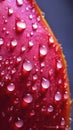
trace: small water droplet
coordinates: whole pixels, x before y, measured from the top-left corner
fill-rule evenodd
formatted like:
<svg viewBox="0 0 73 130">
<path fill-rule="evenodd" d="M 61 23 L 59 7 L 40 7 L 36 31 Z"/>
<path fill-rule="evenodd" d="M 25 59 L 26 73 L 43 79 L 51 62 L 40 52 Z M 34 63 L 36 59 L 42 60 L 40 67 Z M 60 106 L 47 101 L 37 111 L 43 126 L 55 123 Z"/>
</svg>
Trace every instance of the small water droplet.
<svg viewBox="0 0 73 130">
<path fill-rule="evenodd" d="M 26 24 L 22 19 L 21 21 L 17 21 L 16 24 L 16 28 L 17 32 L 21 32 L 25 30 L 26 28 Z"/>
<path fill-rule="evenodd" d="M 33 30 L 36 30 L 38 27 L 37 23 L 34 23 L 32 26 Z"/>
<path fill-rule="evenodd" d="M 32 41 L 29 41 L 28 45 L 29 43 L 29 47 L 32 47 L 34 45 Z"/>
<path fill-rule="evenodd" d="M 37 85 L 33 85 L 32 88 L 33 91 L 36 91 L 37 89 Z"/>
<path fill-rule="evenodd" d="M 57 69 L 61 69 L 62 67 L 62 63 L 59 59 L 57 62 Z"/>
<path fill-rule="evenodd" d="M 58 84 L 62 84 L 62 79 L 59 79 L 58 82 Z"/>
<path fill-rule="evenodd" d="M 7 86 L 7 90 L 11 92 L 15 90 L 15 85 L 12 83 L 11 83 Z"/>
<path fill-rule="evenodd" d="M 56 101 L 60 101 L 62 97 L 61 93 L 58 91 L 57 92 L 55 95 L 55 99 Z"/>
<path fill-rule="evenodd" d="M 51 104 L 48 108 L 48 112 L 53 112 L 54 109 L 52 105 Z"/>
<path fill-rule="evenodd" d="M 49 41 L 50 43 L 54 43 L 54 40 L 52 36 L 49 38 Z"/>
<path fill-rule="evenodd" d="M 26 105 L 31 103 L 33 100 L 33 98 L 31 94 L 26 94 L 24 98 L 23 99 L 23 105 L 26 106 Z"/>
<path fill-rule="evenodd" d="M 64 95 L 64 99 L 68 99 L 69 97 L 68 91 L 65 91 Z"/>
<path fill-rule="evenodd" d="M 25 52 L 26 48 L 27 47 L 23 46 L 22 45 L 21 50 L 22 53 Z"/>
<path fill-rule="evenodd" d="M 17 58 L 17 63 L 20 63 L 22 59 L 20 56 L 18 57 Z"/>
<path fill-rule="evenodd" d="M 19 117 L 18 119 L 19 120 L 15 122 L 15 126 L 18 128 L 24 127 L 23 126 L 23 119 L 22 121 Z"/>
<path fill-rule="evenodd" d="M 18 6 L 22 6 L 24 2 L 22 1 L 24 0 L 16 0 L 16 2 Z"/>
<path fill-rule="evenodd" d="M 30 19 L 33 19 L 33 15 L 31 13 L 29 16 Z"/>
<path fill-rule="evenodd" d="M 37 18 L 38 23 L 39 21 L 40 23 L 41 18 L 39 15 Z"/>
<path fill-rule="evenodd" d="M 61 122 L 61 126 L 64 126 L 65 124 L 65 120 L 62 116 Z"/>
<path fill-rule="evenodd" d="M 38 77 L 35 73 L 35 75 L 33 75 L 33 79 L 35 82 L 38 78 Z"/>
<path fill-rule="evenodd" d="M 27 71 L 28 72 L 32 70 L 32 63 L 28 60 L 26 60 L 23 64 L 23 72 Z"/>
<path fill-rule="evenodd" d="M 3 57 L 1 55 L 0 57 L 0 61 L 2 61 Z"/>
<path fill-rule="evenodd" d="M 44 67 L 45 66 L 45 62 L 42 62 L 41 65 L 41 67 Z"/>
<path fill-rule="evenodd" d="M 48 89 L 50 87 L 50 83 L 49 80 L 48 80 L 44 78 L 42 80 L 42 86 L 44 89 Z"/>
<path fill-rule="evenodd" d="M 13 9 L 11 8 L 8 9 L 8 14 L 9 16 L 13 14 Z"/>
<path fill-rule="evenodd" d="M 1 47 L 4 43 L 4 42 L 3 38 L 0 38 L 0 45 Z"/>
<path fill-rule="evenodd" d="M 17 40 L 12 40 L 11 43 L 11 48 L 15 48 L 16 47 L 18 43 Z"/>
<path fill-rule="evenodd" d="M 46 56 L 48 52 L 47 47 L 44 45 L 40 47 L 40 56 Z"/>
</svg>

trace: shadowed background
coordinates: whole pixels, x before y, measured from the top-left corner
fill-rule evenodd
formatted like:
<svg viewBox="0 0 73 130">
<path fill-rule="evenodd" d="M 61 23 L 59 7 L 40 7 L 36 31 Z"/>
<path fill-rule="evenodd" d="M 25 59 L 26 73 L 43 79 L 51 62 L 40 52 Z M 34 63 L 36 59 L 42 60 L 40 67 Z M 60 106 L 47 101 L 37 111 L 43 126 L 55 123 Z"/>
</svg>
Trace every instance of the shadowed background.
<svg viewBox="0 0 73 130">
<path fill-rule="evenodd" d="M 45 14 L 45 17 L 50 26 L 59 42 L 60 43 L 62 44 L 63 50 L 64 53 L 67 61 L 68 67 L 68 74 L 70 83 L 71 95 L 72 100 L 73 98 L 73 0 L 36 0 L 42 10 Z M 71 130 L 73 130 L 73 121 L 71 121 Z M 72 112 L 71 116 L 73 119 L 73 109 Z"/>
</svg>

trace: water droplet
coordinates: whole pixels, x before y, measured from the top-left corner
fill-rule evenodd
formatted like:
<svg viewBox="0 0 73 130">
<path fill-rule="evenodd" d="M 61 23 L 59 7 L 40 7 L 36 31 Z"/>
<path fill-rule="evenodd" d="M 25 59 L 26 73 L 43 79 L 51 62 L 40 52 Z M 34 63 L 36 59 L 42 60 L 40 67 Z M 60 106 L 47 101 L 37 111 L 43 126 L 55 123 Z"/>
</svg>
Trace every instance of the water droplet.
<svg viewBox="0 0 73 130">
<path fill-rule="evenodd" d="M 40 23 L 41 18 L 39 15 L 37 18 L 38 23 L 39 21 Z"/>
<path fill-rule="evenodd" d="M 19 117 L 18 119 L 19 120 L 15 122 L 15 126 L 18 128 L 24 127 L 23 126 L 23 119 L 22 121 Z"/>
<path fill-rule="evenodd" d="M 16 26 L 16 28 L 17 32 L 21 32 L 26 29 L 26 24 L 22 19 L 21 21 L 17 21 Z"/>
<path fill-rule="evenodd" d="M 62 97 L 61 93 L 58 91 L 57 92 L 55 95 L 55 99 L 56 101 L 60 101 Z"/>
<path fill-rule="evenodd" d="M 16 86 L 12 83 L 11 83 L 7 86 L 7 90 L 11 92 L 14 91 L 15 87 Z"/>
<path fill-rule="evenodd" d="M 52 44 L 54 43 L 54 40 L 52 36 L 49 38 L 49 43 Z"/>
<path fill-rule="evenodd" d="M 4 42 L 3 38 L 0 38 L 0 45 L 1 47 L 4 43 Z"/>
<path fill-rule="evenodd" d="M 42 80 L 42 86 L 44 89 L 48 89 L 50 87 L 50 83 L 49 80 L 48 80 L 44 78 Z"/>
<path fill-rule="evenodd" d="M 18 6 L 22 6 L 24 2 L 22 1 L 24 0 L 16 0 L 16 2 Z"/>
<path fill-rule="evenodd" d="M 28 60 L 26 60 L 23 64 L 23 72 L 27 71 L 28 72 L 32 70 L 32 63 Z"/>
<path fill-rule="evenodd" d="M 59 79 L 58 82 L 58 84 L 62 84 L 62 79 Z"/>
<path fill-rule="evenodd" d="M 17 57 L 17 63 L 20 63 L 22 59 L 21 57 Z"/>
<path fill-rule="evenodd" d="M 17 40 L 12 40 L 11 43 L 11 48 L 12 48 L 16 47 L 18 43 Z"/>
<path fill-rule="evenodd" d="M 15 74 L 16 73 L 16 69 L 14 67 L 11 71 L 11 74 Z"/>
<path fill-rule="evenodd" d="M 0 61 L 2 61 L 3 57 L 1 55 L 0 57 Z"/>
<path fill-rule="evenodd" d="M 32 47 L 34 45 L 32 41 L 29 41 L 28 45 L 29 43 L 29 47 Z"/>
<path fill-rule="evenodd" d="M 69 97 L 68 91 L 65 91 L 64 95 L 64 99 L 68 99 Z"/>
<path fill-rule="evenodd" d="M 40 56 L 44 56 L 47 55 L 48 51 L 46 46 L 44 45 L 40 47 Z"/>
<path fill-rule="evenodd" d="M 48 112 L 53 112 L 54 109 L 52 105 L 51 104 L 48 108 Z"/>
<path fill-rule="evenodd" d="M 33 15 L 31 13 L 29 16 L 30 19 L 33 19 Z"/>
<path fill-rule="evenodd" d="M 33 75 L 33 79 L 35 82 L 38 78 L 38 77 L 35 73 L 35 75 Z"/>
<path fill-rule="evenodd" d="M 33 30 L 36 30 L 38 27 L 37 23 L 34 23 L 32 26 Z"/>
<path fill-rule="evenodd" d="M 8 14 L 9 16 L 13 14 L 13 9 L 9 8 L 11 9 L 8 9 Z"/>
<path fill-rule="evenodd" d="M 37 89 L 37 85 L 33 85 L 32 88 L 33 91 L 36 91 Z"/>
<path fill-rule="evenodd" d="M 61 126 L 64 126 L 65 124 L 65 120 L 62 116 L 61 122 Z"/>
<path fill-rule="evenodd" d="M 24 107 L 26 104 L 30 104 L 32 102 L 33 98 L 31 94 L 26 94 L 26 95 L 23 99 L 23 103 Z"/>
<path fill-rule="evenodd" d="M 22 46 L 21 50 L 22 54 L 26 49 L 26 47 L 24 46 Z"/>
<path fill-rule="evenodd" d="M 41 67 L 44 67 L 45 66 L 45 62 L 42 62 L 41 65 Z"/>
<path fill-rule="evenodd" d="M 59 59 L 57 62 L 57 69 L 61 69 L 62 67 L 62 63 Z"/>
</svg>

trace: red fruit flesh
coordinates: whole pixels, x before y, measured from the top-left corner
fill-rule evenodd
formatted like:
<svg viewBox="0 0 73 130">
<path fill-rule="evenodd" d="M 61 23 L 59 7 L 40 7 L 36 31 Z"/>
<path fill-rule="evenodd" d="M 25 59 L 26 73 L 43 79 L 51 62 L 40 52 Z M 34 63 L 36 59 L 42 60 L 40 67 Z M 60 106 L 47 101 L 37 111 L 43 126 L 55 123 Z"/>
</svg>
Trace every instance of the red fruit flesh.
<svg viewBox="0 0 73 130">
<path fill-rule="evenodd" d="M 1 0 L 0 3 L 0 105 L 0 130 L 53 130 L 51 129 L 57 130 L 55 129 L 64 130 L 69 129 L 69 127 L 70 121 L 69 121 L 71 101 L 70 97 L 69 84 L 67 74 L 66 62 L 61 48 L 53 34 L 50 28 L 46 23 L 41 14 L 41 12 L 36 4 L 33 0 L 16 0 L 18 1 L 12 0 Z"/>
</svg>

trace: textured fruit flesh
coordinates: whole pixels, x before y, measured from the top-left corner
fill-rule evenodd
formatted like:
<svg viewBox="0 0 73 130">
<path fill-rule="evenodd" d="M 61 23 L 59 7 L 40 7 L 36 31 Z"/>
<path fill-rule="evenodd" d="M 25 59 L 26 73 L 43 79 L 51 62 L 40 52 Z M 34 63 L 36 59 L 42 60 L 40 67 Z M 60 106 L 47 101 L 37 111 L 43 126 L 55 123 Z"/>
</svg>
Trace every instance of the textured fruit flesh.
<svg viewBox="0 0 73 130">
<path fill-rule="evenodd" d="M 70 123 L 69 119 L 70 115 L 70 110 L 71 102 L 70 95 L 68 78 L 67 73 L 66 61 L 65 61 L 60 44 L 58 44 L 58 42 L 51 31 L 50 27 L 47 24 L 43 17 L 42 13 L 36 4 L 33 0 L 10 0 L 3 0 L 1 1 L 0 2 L 0 130 L 35 130 L 40 130 L 63 129 L 61 130 L 69 129 Z"/>
</svg>

